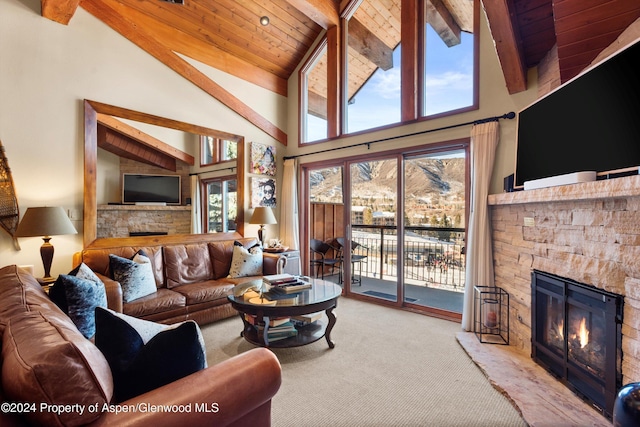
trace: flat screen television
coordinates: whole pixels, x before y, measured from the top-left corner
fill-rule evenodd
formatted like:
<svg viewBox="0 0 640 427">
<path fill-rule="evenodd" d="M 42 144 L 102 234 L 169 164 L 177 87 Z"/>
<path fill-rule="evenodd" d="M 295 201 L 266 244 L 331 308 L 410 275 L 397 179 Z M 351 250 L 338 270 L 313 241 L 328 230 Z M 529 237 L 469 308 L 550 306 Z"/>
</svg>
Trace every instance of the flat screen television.
<svg viewBox="0 0 640 427">
<path fill-rule="evenodd" d="M 123 173 L 122 198 L 123 204 L 148 203 L 156 203 L 177 204 L 181 204 L 181 177 L 178 175 L 163 175 L 135 174 Z"/>
<path fill-rule="evenodd" d="M 519 188 L 527 181 L 582 171 L 597 171 L 599 179 L 621 172 L 637 171 L 640 161 L 640 41 L 632 45 L 564 84 L 554 91 L 519 112 L 518 119 L 515 181 L 514 186 Z"/>
</svg>

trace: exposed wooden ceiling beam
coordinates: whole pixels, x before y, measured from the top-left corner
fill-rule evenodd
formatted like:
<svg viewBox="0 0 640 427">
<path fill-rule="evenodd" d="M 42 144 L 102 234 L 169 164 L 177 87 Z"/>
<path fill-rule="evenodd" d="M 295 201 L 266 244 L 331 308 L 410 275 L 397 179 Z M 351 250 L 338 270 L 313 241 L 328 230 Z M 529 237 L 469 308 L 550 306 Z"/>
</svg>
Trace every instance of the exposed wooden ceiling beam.
<svg viewBox="0 0 640 427">
<path fill-rule="evenodd" d="M 287 146 L 287 134 L 209 78 L 204 74 L 173 52 L 168 49 L 134 23 L 124 19 L 109 5 L 104 0 L 83 0 L 80 5 L 90 13 L 105 23 L 154 57 L 197 86 L 248 121 L 281 143 Z"/>
<path fill-rule="evenodd" d="M 92 115 L 96 115 L 97 121 L 97 114 L 109 115 L 134 121 L 186 132 L 198 135 L 210 135 L 215 137 L 232 141 L 239 141 L 242 137 L 221 131 L 193 124 L 191 124 L 146 113 L 144 113 L 91 100 L 85 100 L 85 103 L 95 111 Z"/>
<path fill-rule="evenodd" d="M 442 2 L 441 0 L 426 0 L 426 15 L 427 21 L 432 27 L 447 46 L 450 47 L 457 45 L 461 43 L 461 29 L 447 8 Z"/>
<path fill-rule="evenodd" d="M 198 40 L 223 50 L 232 55 L 243 57 L 260 67 L 284 78 L 288 78 L 289 74 L 286 67 L 277 65 L 284 58 L 290 58 L 297 65 L 303 55 L 301 49 L 307 50 L 302 43 L 292 40 L 287 43 L 277 43 L 272 35 L 264 30 L 257 21 L 252 27 L 241 21 L 240 11 L 236 11 L 238 23 L 233 21 L 233 11 L 227 11 L 212 2 L 194 1 L 183 7 L 160 1 L 117 0 L 117 2 L 109 1 L 110 6 L 125 19 L 135 23 L 146 30 L 159 26 L 169 27 L 178 30 L 169 35 L 169 39 L 185 37 Z M 262 46 L 260 50 L 251 49 L 250 46 Z M 164 42 L 166 38 L 164 37 L 158 41 Z"/>
<path fill-rule="evenodd" d="M 123 122 L 109 115 L 98 113 L 97 117 L 98 123 L 120 134 L 124 135 L 149 148 L 163 154 L 182 161 L 191 166 L 195 165 L 194 157 L 189 154 L 163 142 L 143 132 L 138 129 Z"/>
<path fill-rule="evenodd" d="M 171 25 L 165 22 L 161 22 L 148 14 L 143 6 L 138 2 L 131 2 L 135 6 L 113 3 L 113 7 L 120 15 L 142 27 L 156 40 L 160 42 L 170 50 L 174 51 L 247 81 L 286 97 L 288 93 L 288 84 L 285 70 L 277 70 L 267 71 L 242 59 L 236 54 L 230 53 L 219 48 L 204 38 L 197 38 L 192 36 L 192 32 L 185 32 L 183 26 L 175 23 Z M 195 31 L 200 35 L 203 31 Z"/>
<path fill-rule="evenodd" d="M 285 0 L 292 6 L 307 16 L 317 24 L 321 26 L 325 30 L 333 26 L 339 26 L 339 17 L 335 2 L 331 0 Z"/>
<path fill-rule="evenodd" d="M 309 114 L 322 119 L 327 120 L 327 98 L 319 94 L 309 91 L 307 100 L 308 106 L 308 110 Z"/>
<path fill-rule="evenodd" d="M 41 15 L 46 18 L 59 23 L 66 25 L 68 24 L 75 13 L 79 4 L 80 0 L 41 0 Z"/>
<path fill-rule="evenodd" d="M 380 68 L 386 71 L 393 68 L 393 50 L 387 46 L 384 42 L 377 37 L 366 27 L 354 17 L 349 20 L 348 41 L 349 46 Z"/>
<path fill-rule="evenodd" d="M 519 44 L 520 37 L 517 32 L 517 26 L 514 25 L 511 11 L 509 7 L 510 2 L 506 0 L 483 0 L 483 2 L 490 28 L 497 52 L 502 68 L 508 91 L 511 94 L 518 93 L 527 89 L 526 71 L 520 51 Z"/>
<path fill-rule="evenodd" d="M 120 157 L 129 159 L 135 161 L 175 172 L 177 169 L 176 159 L 145 146 L 134 140 L 109 128 L 99 124 L 97 130 L 97 141 L 98 147 L 110 152 Z"/>
</svg>

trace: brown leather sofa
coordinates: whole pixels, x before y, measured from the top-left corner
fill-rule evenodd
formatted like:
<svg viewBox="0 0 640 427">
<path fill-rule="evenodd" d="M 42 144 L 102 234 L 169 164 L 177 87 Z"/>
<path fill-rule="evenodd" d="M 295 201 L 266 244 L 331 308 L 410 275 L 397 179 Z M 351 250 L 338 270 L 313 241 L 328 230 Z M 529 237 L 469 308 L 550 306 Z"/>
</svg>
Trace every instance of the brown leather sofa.
<svg viewBox="0 0 640 427">
<path fill-rule="evenodd" d="M 226 299 L 235 285 L 260 278 L 256 277 L 228 278 L 233 252 L 234 241 L 240 241 L 247 249 L 258 243 L 254 238 L 239 238 L 228 240 L 214 240 L 216 236 L 205 235 L 190 235 L 190 240 L 186 243 L 167 243 L 167 239 L 157 238 L 144 240 L 122 239 L 112 239 L 101 246 L 88 248 L 74 255 L 73 261 L 74 267 L 84 262 L 108 285 L 116 289 L 108 296 L 109 308 L 128 315 L 148 320 L 164 323 L 173 323 L 190 319 L 202 325 L 238 314 Z M 119 284 L 110 279 L 109 262 L 109 253 L 130 259 L 141 248 L 152 261 L 157 290 L 154 294 L 128 302 L 123 302 Z M 281 273 L 287 259 L 280 254 L 263 253 L 263 275 Z M 137 244 L 122 246 L 122 242 L 136 242 Z"/>
<path fill-rule="evenodd" d="M 0 386 L 0 426 L 127 426 L 270 426 L 271 400 L 281 385 L 281 367 L 276 357 L 268 350 L 261 348 L 251 350 L 171 383 L 116 405 L 112 404 L 113 382 L 110 368 L 105 358 L 93 343 L 82 336 L 73 323 L 49 298 L 37 281 L 26 271 L 12 265 L 0 269 L 0 334 L 2 338 L 2 376 Z"/>
</svg>

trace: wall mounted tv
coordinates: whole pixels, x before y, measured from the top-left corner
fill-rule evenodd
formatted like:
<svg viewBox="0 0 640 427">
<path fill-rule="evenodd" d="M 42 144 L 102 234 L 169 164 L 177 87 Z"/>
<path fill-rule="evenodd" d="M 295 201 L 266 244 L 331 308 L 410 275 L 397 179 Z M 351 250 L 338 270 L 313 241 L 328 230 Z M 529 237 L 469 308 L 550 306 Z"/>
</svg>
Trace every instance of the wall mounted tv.
<svg viewBox="0 0 640 427">
<path fill-rule="evenodd" d="M 564 84 L 554 91 L 519 112 L 515 180 L 515 187 L 521 187 L 527 181 L 582 171 L 597 171 L 599 179 L 621 172 L 626 173 L 637 169 L 640 164 L 640 41 Z"/>
<path fill-rule="evenodd" d="M 180 204 L 181 200 L 181 177 L 178 175 L 163 175 L 133 174 L 123 173 L 122 200 L 123 204 L 136 204 L 153 203 Z"/>
</svg>

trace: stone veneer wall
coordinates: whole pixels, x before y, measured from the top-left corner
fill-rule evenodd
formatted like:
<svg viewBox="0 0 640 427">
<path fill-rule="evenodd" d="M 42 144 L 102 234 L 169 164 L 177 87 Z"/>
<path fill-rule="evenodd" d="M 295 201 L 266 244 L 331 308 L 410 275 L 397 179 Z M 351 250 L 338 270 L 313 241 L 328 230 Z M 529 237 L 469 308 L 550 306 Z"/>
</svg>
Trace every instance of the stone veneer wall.
<svg viewBox="0 0 640 427">
<path fill-rule="evenodd" d="M 623 384 L 640 381 L 640 237 L 640 175 L 597 182 L 489 196 L 494 252 L 495 284 L 510 294 L 510 344 L 531 355 L 531 270 L 536 269 L 561 276 L 624 296 L 624 310 L 622 350 L 623 354 Z M 533 219 L 533 225 L 525 225 L 525 217 L 529 224 Z"/>
<path fill-rule="evenodd" d="M 129 232 L 166 232 L 170 234 L 191 234 L 191 206 L 145 206 L 123 205 L 103 205 L 98 207 L 97 226 L 97 238 L 120 237 L 129 237 Z"/>
</svg>

